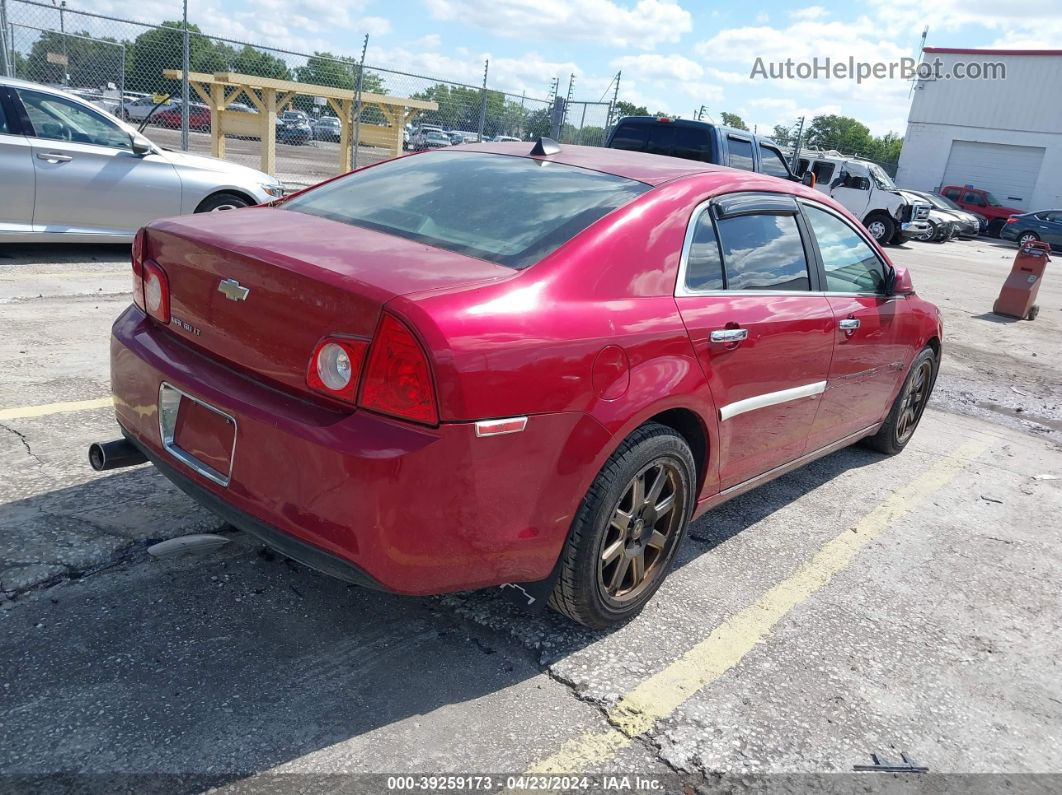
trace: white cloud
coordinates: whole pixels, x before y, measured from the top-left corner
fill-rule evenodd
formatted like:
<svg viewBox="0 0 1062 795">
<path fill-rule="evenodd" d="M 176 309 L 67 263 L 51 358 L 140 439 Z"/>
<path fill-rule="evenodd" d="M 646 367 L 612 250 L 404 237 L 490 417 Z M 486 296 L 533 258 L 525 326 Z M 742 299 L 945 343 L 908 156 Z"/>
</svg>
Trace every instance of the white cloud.
<svg viewBox="0 0 1062 795">
<path fill-rule="evenodd" d="M 463 0 L 424 0 L 430 12 L 437 19 L 480 27 L 507 38 L 589 41 L 611 46 L 649 50 L 661 43 L 677 41 L 681 35 L 692 30 L 692 18 L 689 12 L 671 0 L 638 0 L 634 4 L 612 0 Z"/>
<path fill-rule="evenodd" d="M 789 12 L 789 16 L 798 20 L 816 20 L 828 16 L 828 13 L 824 7 L 816 5 L 796 10 Z"/>
<path fill-rule="evenodd" d="M 625 55 L 614 59 L 609 63 L 613 68 L 627 70 L 642 78 L 656 80 L 696 80 L 704 76 L 705 70 L 700 64 L 684 56 L 676 54 L 667 55 L 661 54 Z"/>
</svg>

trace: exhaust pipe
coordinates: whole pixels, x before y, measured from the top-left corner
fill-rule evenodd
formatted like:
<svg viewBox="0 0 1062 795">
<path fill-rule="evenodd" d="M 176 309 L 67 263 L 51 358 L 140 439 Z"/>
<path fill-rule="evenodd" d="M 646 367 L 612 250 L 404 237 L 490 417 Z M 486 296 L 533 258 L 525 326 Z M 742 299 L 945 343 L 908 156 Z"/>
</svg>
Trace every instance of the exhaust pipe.
<svg viewBox="0 0 1062 795">
<path fill-rule="evenodd" d="M 103 471 L 142 464 L 148 460 L 144 454 L 127 439 L 123 438 L 117 440 L 101 443 L 97 442 L 90 445 L 88 453 L 89 461 L 93 469 L 97 471 Z"/>
</svg>

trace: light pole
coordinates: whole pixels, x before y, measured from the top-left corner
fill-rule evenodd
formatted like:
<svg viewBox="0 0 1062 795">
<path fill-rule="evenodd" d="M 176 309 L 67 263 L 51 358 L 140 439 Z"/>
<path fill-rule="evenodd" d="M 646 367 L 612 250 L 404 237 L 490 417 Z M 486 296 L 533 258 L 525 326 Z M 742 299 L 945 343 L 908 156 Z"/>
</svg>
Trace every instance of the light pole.
<svg viewBox="0 0 1062 795">
<path fill-rule="evenodd" d="M 181 91 L 182 101 L 181 124 L 181 146 L 183 151 L 187 151 L 189 147 L 189 80 L 190 64 L 188 18 L 188 0 L 183 0 L 182 34 L 182 82 Z"/>
<path fill-rule="evenodd" d="M 60 30 L 62 39 L 63 55 L 64 63 L 62 64 L 63 74 L 62 85 L 68 85 L 68 73 L 69 65 L 68 52 L 65 33 L 65 14 L 66 0 L 57 3 L 56 0 L 51 0 L 52 4 L 58 9 L 60 21 Z"/>
</svg>

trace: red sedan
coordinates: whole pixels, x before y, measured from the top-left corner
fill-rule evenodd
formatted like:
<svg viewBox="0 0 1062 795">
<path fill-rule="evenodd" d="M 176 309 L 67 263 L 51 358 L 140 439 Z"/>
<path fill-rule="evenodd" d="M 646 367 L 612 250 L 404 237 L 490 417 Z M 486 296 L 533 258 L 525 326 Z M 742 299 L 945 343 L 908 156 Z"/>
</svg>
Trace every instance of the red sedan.
<svg viewBox="0 0 1062 795">
<path fill-rule="evenodd" d="M 829 452 L 862 440 L 884 453 L 897 453 L 909 442 L 933 387 L 941 352 L 941 317 L 847 211 L 820 193 L 777 178 L 681 159 L 611 149 L 502 143 L 439 150 L 383 162 L 294 195 L 274 206 L 157 221 L 139 232 L 133 251 L 135 302 L 115 321 L 111 344 L 113 393 L 123 438 L 91 448 L 92 464 L 102 469 L 150 460 L 186 492 L 237 526 L 314 568 L 372 587 L 415 596 L 511 583 L 586 626 L 605 627 L 633 616 L 660 586 L 691 520 L 719 503 Z"/>
<path fill-rule="evenodd" d="M 209 108 L 204 105 L 189 105 L 189 129 L 208 132 L 211 128 L 211 117 Z M 182 124 L 182 111 L 180 107 L 175 107 L 156 113 L 152 118 L 152 123 L 173 129 L 180 129 Z"/>
</svg>

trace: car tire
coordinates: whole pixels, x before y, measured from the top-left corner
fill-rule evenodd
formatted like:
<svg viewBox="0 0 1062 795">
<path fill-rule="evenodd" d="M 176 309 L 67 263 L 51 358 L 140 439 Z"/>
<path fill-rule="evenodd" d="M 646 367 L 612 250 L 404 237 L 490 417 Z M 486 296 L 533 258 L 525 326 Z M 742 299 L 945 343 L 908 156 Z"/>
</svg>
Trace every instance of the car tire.
<svg viewBox="0 0 1062 795">
<path fill-rule="evenodd" d="M 1017 241 L 1019 248 L 1023 246 L 1028 242 L 1039 241 L 1040 237 L 1036 232 L 1028 231 L 1023 233 L 1018 236 Z"/>
<path fill-rule="evenodd" d="M 934 350 L 927 346 L 916 356 L 888 415 L 876 434 L 864 440 L 866 445 L 884 454 L 895 455 L 902 451 L 912 437 L 931 395 L 939 364 Z"/>
<path fill-rule="evenodd" d="M 879 245 L 884 246 L 890 244 L 897 230 L 895 221 L 887 215 L 880 213 L 876 213 L 868 218 L 865 223 L 866 228 Z"/>
<path fill-rule="evenodd" d="M 559 575 L 549 600 L 550 607 L 590 629 L 605 629 L 629 621 L 643 608 L 664 580 L 687 530 L 695 499 L 696 465 L 688 443 L 673 428 L 649 422 L 632 433 L 610 457 L 597 476 L 578 509 L 559 561 Z M 670 509 L 658 512 L 671 499 Z"/>
<path fill-rule="evenodd" d="M 226 192 L 219 192 L 207 197 L 197 207 L 195 211 L 197 213 L 223 211 L 250 206 L 253 203 L 244 197 L 234 193 Z"/>
</svg>

